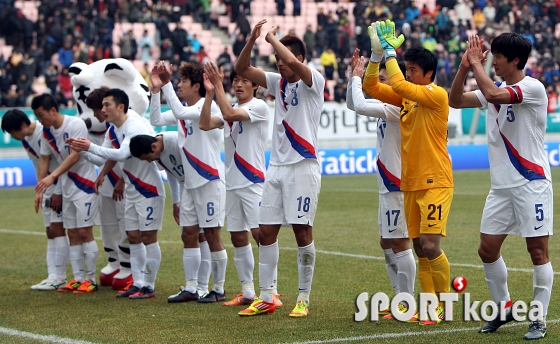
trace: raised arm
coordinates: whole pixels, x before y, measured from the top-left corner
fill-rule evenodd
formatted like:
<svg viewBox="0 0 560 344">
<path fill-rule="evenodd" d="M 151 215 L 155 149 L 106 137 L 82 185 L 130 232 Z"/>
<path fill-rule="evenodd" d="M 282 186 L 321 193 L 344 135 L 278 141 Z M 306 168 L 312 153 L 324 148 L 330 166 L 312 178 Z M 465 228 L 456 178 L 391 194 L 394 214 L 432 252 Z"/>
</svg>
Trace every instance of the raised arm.
<svg viewBox="0 0 560 344">
<path fill-rule="evenodd" d="M 305 57 L 304 55 L 301 62 L 296 55 L 285 46 L 277 39 L 276 35 L 278 28 L 277 26 L 273 26 L 266 35 L 265 40 L 272 45 L 276 53 L 278 59 L 282 60 L 286 64 L 304 83 L 310 87 L 313 86 L 312 75 L 311 69 L 307 65 L 302 62 Z"/>
<path fill-rule="evenodd" d="M 450 90 L 449 99 L 449 106 L 459 109 L 462 108 L 468 108 L 481 107 L 482 105 L 480 101 L 476 95 L 472 92 L 463 92 L 464 88 L 464 81 L 471 66 L 468 59 L 468 51 L 463 54 L 462 60 L 456 75 L 454 79 Z"/>
<path fill-rule="evenodd" d="M 255 67 L 251 66 L 250 62 L 251 58 L 251 53 L 254 45 L 257 39 L 260 35 L 262 30 L 262 26 L 266 23 L 266 19 L 265 19 L 258 22 L 254 27 L 248 40 L 238 58 L 235 64 L 235 71 L 240 75 L 248 79 L 262 87 L 266 88 L 266 77 L 265 72 Z"/>
<path fill-rule="evenodd" d="M 205 99 L 200 113 L 199 126 L 200 129 L 206 131 L 223 127 L 223 122 L 221 118 L 217 116 L 213 116 L 211 113 L 212 105 L 212 100 L 215 93 L 214 86 L 206 74 L 203 74 L 204 83 L 206 91 Z"/>
<path fill-rule="evenodd" d="M 219 72 L 215 65 L 211 63 L 207 63 L 205 66 L 205 81 L 207 77 L 215 89 L 216 101 L 219 107 L 222 114 L 224 120 L 230 122 L 251 120 L 248 114 L 244 109 L 240 108 L 234 109 L 229 102 L 223 87 L 222 81 L 224 77 L 223 68 L 221 67 Z M 206 80 L 205 83 L 206 86 Z"/>
</svg>

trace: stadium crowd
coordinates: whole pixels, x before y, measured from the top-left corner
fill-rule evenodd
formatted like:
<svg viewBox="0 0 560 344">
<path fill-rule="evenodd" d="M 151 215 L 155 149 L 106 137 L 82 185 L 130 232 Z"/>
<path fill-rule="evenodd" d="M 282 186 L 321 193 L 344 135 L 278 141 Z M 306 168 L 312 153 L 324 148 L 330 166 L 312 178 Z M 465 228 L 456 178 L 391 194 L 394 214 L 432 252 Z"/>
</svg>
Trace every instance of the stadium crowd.
<svg viewBox="0 0 560 344">
<path fill-rule="evenodd" d="M 1 107 L 27 106 L 35 92 L 33 85 L 37 77 L 44 76 L 47 93 L 51 92 L 64 107 L 71 99 L 71 86 L 68 68 L 75 61 L 87 63 L 114 56 L 113 44 L 119 45 L 121 57 L 149 62 L 152 58 L 153 46 L 157 45 L 161 52 L 159 59 L 173 61 L 177 67 L 180 61 L 204 62 L 208 58 L 194 32 L 188 32 L 180 25 L 170 31 L 169 23 L 179 22 L 181 15 L 191 15 L 206 28 L 211 28 L 211 0 L 177 0 L 148 2 L 135 0 L 127 1 L 110 0 L 100 1 L 42 0 L 38 10 L 38 19 L 34 22 L 27 19 L 11 0 L 2 0 L 0 4 L 0 36 L 5 38 L 5 43 L 14 47 L 12 55 L 6 59 L 0 57 L 0 77 Z M 560 1 L 490 0 L 437 0 L 434 12 L 424 5 L 420 8 L 411 0 L 390 2 L 357 0 L 350 14 L 342 2 L 336 12 L 319 10 L 316 23 L 311 23 L 302 37 L 307 46 L 309 63 L 323 73 L 327 79 L 337 81 L 333 94 L 326 90 L 325 99 L 345 102 L 348 65 L 355 46 L 366 56 L 370 50 L 367 26 L 377 20 L 392 19 L 407 39 L 406 48 L 417 42 L 432 51 L 436 51 L 439 58 L 437 83 L 449 89 L 465 48 L 468 32 L 477 31 L 488 47 L 493 37 L 502 32 L 515 31 L 530 39 L 535 47 L 527 67 L 527 74 L 540 80 L 547 89 L 550 101 L 549 112 L 556 111 L 556 104 L 560 88 L 560 47 L 555 29 L 558 19 Z M 229 67 L 232 61 L 241 51 L 250 28 L 247 18 L 251 13 L 251 0 L 225 0 L 213 9 L 218 14 L 230 14 L 232 22 L 238 23 L 240 35 L 233 35 L 231 51 L 226 50 L 218 58 L 217 65 Z M 118 42 L 113 42 L 113 32 L 116 22 L 154 22 L 157 30 L 155 37 L 147 35 L 135 38 L 132 32 L 126 32 Z M 278 15 L 285 15 L 285 0 L 277 0 Z M 293 0 L 294 15 L 299 15 L 301 7 L 300 0 Z M 149 84 L 149 71 L 146 65 L 141 72 Z M 466 86 L 470 89 L 477 87 L 472 76 Z M 57 52 L 59 63 L 52 64 L 52 58 Z M 178 84 L 178 69 L 174 73 L 174 84 Z M 226 75 L 225 87 L 229 89 Z M 271 55 L 269 62 L 275 62 Z"/>
</svg>

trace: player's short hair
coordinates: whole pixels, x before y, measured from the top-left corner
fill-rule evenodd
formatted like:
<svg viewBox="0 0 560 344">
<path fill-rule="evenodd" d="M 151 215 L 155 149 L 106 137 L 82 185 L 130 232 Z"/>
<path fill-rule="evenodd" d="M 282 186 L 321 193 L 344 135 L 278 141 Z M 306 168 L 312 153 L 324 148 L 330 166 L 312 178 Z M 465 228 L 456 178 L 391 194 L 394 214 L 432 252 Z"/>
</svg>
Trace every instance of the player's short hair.
<svg viewBox="0 0 560 344">
<path fill-rule="evenodd" d="M 123 104 L 124 106 L 124 113 L 127 113 L 127 111 L 129 107 L 129 99 L 127 94 L 123 90 L 116 88 L 114 88 L 109 90 L 105 93 L 104 98 L 111 97 L 113 98 L 113 100 L 117 106 Z"/>
<path fill-rule="evenodd" d="M 102 87 L 94 90 L 87 96 L 86 101 L 86 106 L 91 109 L 94 110 L 100 110 L 104 107 L 103 106 L 102 102 L 105 95 L 110 89 L 109 87 L 104 86 Z"/>
<path fill-rule="evenodd" d="M 233 81 L 237 76 L 241 77 L 234 69 L 230 74 L 230 81 L 233 85 Z M 255 96 L 258 88 L 253 91 L 253 96 Z M 257 85 L 256 83 L 252 81 L 252 85 L 254 86 L 258 86 Z"/>
<path fill-rule="evenodd" d="M 508 62 L 512 62 L 515 58 L 519 58 L 519 62 L 516 67 L 520 70 L 523 70 L 526 64 L 532 49 L 532 45 L 529 39 L 525 38 L 517 33 L 510 32 L 506 33 L 503 33 L 492 40 L 491 49 L 492 54 L 501 54 L 506 57 Z"/>
<path fill-rule="evenodd" d="M 204 71 L 202 67 L 189 62 L 183 62 L 179 69 L 179 74 L 182 79 L 189 79 L 191 82 L 191 86 L 197 83 L 200 85 L 199 90 L 199 95 L 204 98 L 206 94 L 206 90 L 204 86 L 204 81 L 203 77 Z"/>
<path fill-rule="evenodd" d="M 306 51 L 306 47 L 303 41 L 297 37 L 293 35 L 287 35 L 280 39 L 280 41 L 284 46 L 289 47 L 292 52 L 296 57 L 300 54 L 303 58 L 303 61 L 305 61 L 307 52 Z"/>
<path fill-rule="evenodd" d="M 23 123 L 29 126 L 31 122 L 26 114 L 22 111 L 18 109 L 7 110 L 2 119 L 1 126 L 2 131 L 10 133 L 14 131 L 18 131 L 21 130 Z"/>
<path fill-rule="evenodd" d="M 404 56 L 404 61 L 416 63 L 417 65 L 421 67 L 425 75 L 430 71 L 432 71 L 431 79 L 432 83 L 435 79 L 437 70 L 437 56 L 429 50 L 419 45 L 413 45 L 405 51 Z"/>
<path fill-rule="evenodd" d="M 144 154 L 148 154 L 153 152 L 151 145 L 157 141 L 155 137 L 148 135 L 137 135 L 131 139 L 129 147 L 130 147 L 130 151 L 132 156 L 139 158 Z"/>
<path fill-rule="evenodd" d="M 403 61 L 398 61 L 398 64 L 401 71 L 403 75 L 406 75 L 406 67 Z M 383 62 L 381 62 L 379 66 L 379 70 L 386 69 L 386 64 Z"/>
<path fill-rule="evenodd" d="M 54 97 L 52 95 L 48 94 L 43 94 L 37 96 L 33 98 L 31 103 L 31 107 L 34 111 L 40 107 L 47 111 L 49 111 L 54 107 L 58 112 L 58 104 Z"/>
</svg>

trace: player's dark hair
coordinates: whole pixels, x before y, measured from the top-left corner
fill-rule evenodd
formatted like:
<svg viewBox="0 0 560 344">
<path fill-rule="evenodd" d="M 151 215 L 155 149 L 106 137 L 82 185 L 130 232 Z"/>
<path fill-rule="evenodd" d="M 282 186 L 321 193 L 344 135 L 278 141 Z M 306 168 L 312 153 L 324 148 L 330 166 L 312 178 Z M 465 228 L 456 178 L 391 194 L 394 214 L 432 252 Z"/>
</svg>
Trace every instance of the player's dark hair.
<svg viewBox="0 0 560 344">
<path fill-rule="evenodd" d="M 237 77 L 243 78 L 239 75 L 238 74 L 234 69 L 230 74 L 230 81 L 233 85 L 233 80 Z M 258 87 L 257 89 L 254 89 L 253 94 L 253 95 L 255 98 Z M 254 82 L 252 82 L 253 87 L 258 85 Z"/>
<path fill-rule="evenodd" d="M 1 126 L 2 131 L 10 133 L 14 131 L 18 131 L 21 130 L 23 124 L 30 125 L 30 121 L 26 114 L 22 111 L 18 109 L 7 110 L 2 119 Z"/>
<path fill-rule="evenodd" d="M 113 88 L 113 89 L 108 90 L 105 94 L 104 98 L 111 97 L 113 98 L 113 100 L 117 106 L 123 104 L 124 106 L 124 113 L 127 113 L 127 111 L 129 107 L 129 99 L 127 93 L 122 90 L 117 88 Z"/>
<path fill-rule="evenodd" d="M 398 64 L 401 71 L 403 75 L 406 75 L 406 67 L 404 63 L 405 62 L 399 61 L 398 60 Z M 381 62 L 379 66 L 379 70 L 387 69 L 386 68 L 386 64 L 383 62 Z"/>
<path fill-rule="evenodd" d="M 104 86 L 102 87 L 94 90 L 87 96 L 86 101 L 86 105 L 89 109 L 94 110 L 100 110 L 104 107 L 103 106 L 102 102 L 105 95 L 110 89 L 109 87 Z"/>
<path fill-rule="evenodd" d="M 148 154 L 153 152 L 151 145 L 157 141 L 155 137 L 148 135 L 137 135 L 131 139 L 129 147 L 130 147 L 130 151 L 132 156 L 139 158 L 144 154 Z"/>
<path fill-rule="evenodd" d="M 306 47 L 303 41 L 299 38 L 293 35 L 287 35 L 280 39 L 280 41 L 284 46 L 289 47 L 292 52 L 296 57 L 300 54 L 303 58 L 302 62 L 303 61 L 305 61 L 306 57 Z"/>
<path fill-rule="evenodd" d="M 31 106 L 32 109 L 35 110 L 41 107 L 46 111 L 50 111 L 53 107 L 58 111 L 58 104 L 54 97 L 52 95 L 48 94 L 44 94 L 36 96 L 32 99 Z"/>
<path fill-rule="evenodd" d="M 204 86 L 204 82 L 203 75 L 204 71 L 202 67 L 189 62 L 183 62 L 179 69 L 179 74 L 182 79 L 188 79 L 191 81 L 191 85 L 194 86 L 197 82 L 200 86 L 198 92 L 201 97 L 205 97 L 206 93 L 206 90 Z"/>
<path fill-rule="evenodd" d="M 413 45 L 405 51 L 404 56 L 404 61 L 408 62 L 412 62 L 418 65 L 423 70 L 424 76 L 430 71 L 432 71 L 431 79 L 432 83 L 435 79 L 437 70 L 437 56 L 433 53 L 427 49 L 419 45 Z"/>
<path fill-rule="evenodd" d="M 526 64 L 532 49 L 531 41 L 517 33 L 509 32 L 507 33 L 503 33 L 492 40 L 491 49 L 492 54 L 501 54 L 506 57 L 507 61 L 510 62 L 519 57 L 519 62 L 516 67 L 520 70 L 523 70 Z"/>
</svg>

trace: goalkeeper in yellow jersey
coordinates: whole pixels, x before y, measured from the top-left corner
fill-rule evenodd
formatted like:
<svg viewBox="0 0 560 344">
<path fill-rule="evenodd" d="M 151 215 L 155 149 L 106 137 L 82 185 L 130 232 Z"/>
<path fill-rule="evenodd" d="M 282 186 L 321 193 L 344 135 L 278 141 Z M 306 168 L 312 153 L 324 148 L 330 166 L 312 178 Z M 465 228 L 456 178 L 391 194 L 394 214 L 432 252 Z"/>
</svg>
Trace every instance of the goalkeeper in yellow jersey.
<svg viewBox="0 0 560 344">
<path fill-rule="evenodd" d="M 445 293 L 450 291 L 450 268 L 448 260 L 441 248 L 441 238 L 446 235 L 446 226 L 453 195 L 453 182 L 451 162 L 447 150 L 447 126 L 449 113 L 448 96 L 444 89 L 434 84 L 437 66 L 437 57 L 427 49 L 417 46 L 407 49 L 403 56 L 406 66 L 406 80 L 399 67 L 396 58 L 396 50 L 404 41 L 404 36 L 395 37 L 395 24 L 388 20 L 384 22 L 372 24 L 368 30 L 372 43 L 372 56 L 364 77 L 363 89 L 366 93 L 383 102 L 400 107 L 401 146 L 402 160 L 401 189 L 404 193 L 404 208 L 409 234 L 419 261 L 418 272 L 422 293 Z M 390 82 L 390 86 L 378 82 L 379 64 L 384 54 L 386 58 L 386 67 Z M 440 302 L 436 310 L 437 318 L 420 321 L 420 325 L 436 325 L 444 319 L 444 305 Z M 411 321 L 418 320 L 416 314 Z"/>
</svg>

